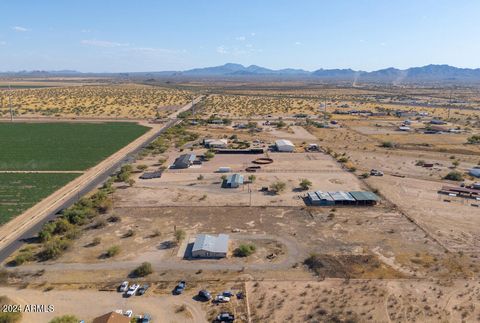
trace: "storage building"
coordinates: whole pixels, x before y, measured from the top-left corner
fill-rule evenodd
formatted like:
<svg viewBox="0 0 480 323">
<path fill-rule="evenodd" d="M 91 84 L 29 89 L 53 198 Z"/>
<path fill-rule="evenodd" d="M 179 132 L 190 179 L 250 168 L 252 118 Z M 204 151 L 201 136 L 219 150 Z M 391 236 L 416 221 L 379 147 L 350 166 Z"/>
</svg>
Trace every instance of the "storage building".
<svg viewBox="0 0 480 323">
<path fill-rule="evenodd" d="M 480 168 L 473 168 L 469 170 L 469 175 L 470 175 L 474 177 L 480 178 Z"/>
<path fill-rule="evenodd" d="M 357 203 L 355 204 L 360 205 L 376 205 L 377 203 L 380 199 L 377 195 L 372 192 L 366 191 L 353 191 L 348 193 L 355 199 Z"/>
<path fill-rule="evenodd" d="M 244 179 L 243 175 L 239 174 L 231 174 L 233 175 L 229 175 L 222 183 L 222 187 L 225 188 L 237 188 L 244 183 Z"/>
<path fill-rule="evenodd" d="M 193 163 L 196 158 L 196 155 L 194 154 L 182 154 L 176 159 L 173 165 L 173 168 L 180 169 L 182 169 L 190 167 Z"/>
<path fill-rule="evenodd" d="M 334 205 L 335 203 L 331 196 L 328 193 L 320 191 L 316 191 L 318 192 L 311 192 L 307 194 L 308 201 L 311 205 L 318 206 L 323 206 Z"/>
<path fill-rule="evenodd" d="M 328 193 L 331 197 L 333 200 L 335 205 L 355 205 L 356 201 L 352 195 L 347 192 L 339 191 L 335 192 L 328 192 Z"/>
<path fill-rule="evenodd" d="M 277 151 L 282 152 L 292 152 L 295 150 L 295 146 L 294 145 L 291 141 L 283 139 L 282 139 L 275 141 L 275 144 Z"/>
<path fill-rule="evenodd" d="M 192 257 L 199 258 L 224 258 L 227 256 L 228 248 L 229 236 L 225 234 L 220 234 L 216 236 L 205 234 L 201 234 L 197 236 L 192 249 Z"/>
<path fill-rule="evenodd" d="M 203 143 L 206 148 L 226 148 L 228 144 L 228 140 L 226 139 L 205 139 Z"/>
</svg>

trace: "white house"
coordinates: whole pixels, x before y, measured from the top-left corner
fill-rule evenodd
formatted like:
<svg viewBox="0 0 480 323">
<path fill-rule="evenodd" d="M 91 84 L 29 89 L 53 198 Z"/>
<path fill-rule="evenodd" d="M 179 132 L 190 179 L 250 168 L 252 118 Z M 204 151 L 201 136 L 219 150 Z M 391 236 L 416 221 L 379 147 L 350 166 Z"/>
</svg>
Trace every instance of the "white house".
<svg viewBox="0 0 480 323">
<path fill-rule="evenodd" d="M 280 139 L 275 142 L 276 149 L 280 152 L 292 152 L 295 150 L 295 146 L 291 141 L 283 139 Z"/>
<path fill-rule="evenodd" d="M 196 238 L 192 250 L 192 256 L 196 258 L 226 258 L 228 250 L 229 236 L 225 234 L 220 234 L 216 236 L 205 234 L 199 234 Z"/>
</svg>

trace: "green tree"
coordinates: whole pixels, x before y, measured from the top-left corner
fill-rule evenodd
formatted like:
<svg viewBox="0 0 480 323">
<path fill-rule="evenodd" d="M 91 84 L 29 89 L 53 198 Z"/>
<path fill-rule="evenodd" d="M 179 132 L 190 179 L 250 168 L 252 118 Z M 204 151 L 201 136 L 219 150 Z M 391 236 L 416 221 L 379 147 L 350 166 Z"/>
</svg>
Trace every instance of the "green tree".
<svg viewBox="0 0 480 323">
<path fill-rule="evenodd" d="M 455 181 L 462 181 L 464 179 L 462 173 L 461 173 L 457 171 L 451 171 L 443 178 L 445 179 Z"/>
<path fill-rule="evenodd" d="M 115 245 L 106 250 L 105 256 L 110 258 L 115 256 L 119 254 L 120 250 L 120 247 L 116 245 Z"/>
<path fill-rule="evenodd" d="M 153 269 L 151 263 L 147 262 L 143 262 L 140 266 L 135 269 L 134 270 L 132 273 L 135 277 L 144 277 L 153 273 Z"/>
<path fill-rule="evenodd" d="M 306 179 L 302 179 L 299 184 L 300 188 L 303 190 L 307 190 L 312 186 L 312 182 L 310 180 Z"/>
<path fill-rule="evenodd" d="M 178 244 L 182 242 L 185 238 L 186 236 L 186 232 L 182 229 L 176 229 L 174 233 L 175 241 Z"/>
<path fill-rule="evenodd" d="M 255 182 L 256 178 L 256 176 L 252 174 L 248 176 L 248 180 L 252 183 Z"/>
<path fill-rule="evenodd" d="M 281 181 L 276 181 L 270 185 L 270 190 L 276 194 L 279 194 L 284 191 L 286 187 L 286 183 L 285 183 Z"/>
<path fill-rule="evenodd" d="M 256 246 L 253 244 L 241 244 L 239 247 L 234 250 L 234 255 L 237 257 L 246 257 L 252 255 L 256 250 Z"/>
</svg>

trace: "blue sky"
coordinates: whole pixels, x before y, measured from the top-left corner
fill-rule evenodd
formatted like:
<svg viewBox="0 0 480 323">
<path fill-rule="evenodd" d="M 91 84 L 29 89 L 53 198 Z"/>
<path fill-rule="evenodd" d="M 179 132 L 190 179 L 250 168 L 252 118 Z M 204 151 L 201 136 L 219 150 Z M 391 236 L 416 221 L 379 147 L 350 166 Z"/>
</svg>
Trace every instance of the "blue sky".
<svg viewBox="0 0 480 323">
<path fill-rule="evenodd" d="M 102 72 L 180 70 L 197 67 L 212 66 L 232 62 L 248 65 L 254 64 L 272 68 L 292 67 L 313 70 L 320 68 L 350 68 L 370 71 L 391 66 L 401 68 L 431 64 L 448 64 L 460 67 L 480 67 L 480 1 L 476 0 L 380 0 L 315 0 L 179 0 L 159 1 L 139 0 L 135 1 L 79 0 L 75 1 L 33 0 L 0 1 L 0 71 L 15 70 L 50 70 L 71 69 L 87 72 Z"/>
</svg>

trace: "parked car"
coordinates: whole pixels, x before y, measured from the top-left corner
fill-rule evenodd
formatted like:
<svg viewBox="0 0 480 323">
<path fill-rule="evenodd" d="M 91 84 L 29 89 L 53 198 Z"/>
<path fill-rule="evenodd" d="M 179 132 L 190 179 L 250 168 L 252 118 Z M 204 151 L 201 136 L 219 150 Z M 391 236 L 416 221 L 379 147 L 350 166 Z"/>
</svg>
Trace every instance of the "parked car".
<svg viewBox="0 0 480 323">
<path fill-rule="evenodd" d="M 129 283 L 127 282 L 129 281 L 124 281 L 119 287 L 119 289 L 118 287 L 119 292 L 124 292 L 128 290 Z"/>
<path fill-rule="evenodd" d="M 212 297 L 210 293 L 206 290 L 200 290 L 198 294 L 198 296 L 200 299 L 207 300 L 207 301 L 212 299 Z"/>
<path fill-rule="evenodd" d="M 141 320 L 137 320 L 137 322 L 142 323 L 150 323 L 151 321 L 151 316 L 148 314 L 146 312 L 143 316 L 143 317 Z"/>
<path fill-rule="evenodd" d="M 239 299 L 243 299 L 244 297 L 244 293 L 242 292 L 238 292 L 236 295 L 237 298 Z"/>
<path fill-rule="evenodd" d="M 176 286 L 173 291 L 174 296 L 175 295 L 179 295 L 182 294 L 184 290 L 186 287 L 186 282 L 184 281 L 180 281 Z"/>
<path fill-rule="evenodd" d="M 224 296 L 229 297 L 233 297 L 234 295 L 235 294 L 231 291 L 225 291 L 221 294 Z"/>
<path fill-rule="evenodd" d="M 130 318 L 131 316 L 132 318 L 133 312 L 132 310 L 128 310 L 126 311 L 125 311 L 123 315 Z"/>
<path fill-rule="evenodd" d="M 221 303 L 225 303 L 230 302 L 230 297 L 229 297 L 222 295 L 217 295 L 215 298 L 215 302 Z"/>
<path fill-rule="evenodd" d="M 384 174 L 383 172 L 375 169 L 373 169 L 370 171 L 370 175 L 373 176 L 383 176 Z"/>
<path fill-rule="evenodd" d="M 134 284 L 132 285 L 131 285 L 126 294 L 127 296 L 131 296 L 135 295 L 135 294 L 139 287 L 139 284 Z"/>
<path fill-rule="evenodd" d="M 228 312 L 222 312 L 224 313 L 220 313 L 216 318 L 217 322 L 234 322 L 235 319 L 233 314 L 232 314 Z"/>
<path fill-rule="evenodd" d="M 137 295 L 144 295 L 148 289 L 149 287 L 149 285 L 147 284 L 145 284 L 137 290 Z"/>
</svg>

